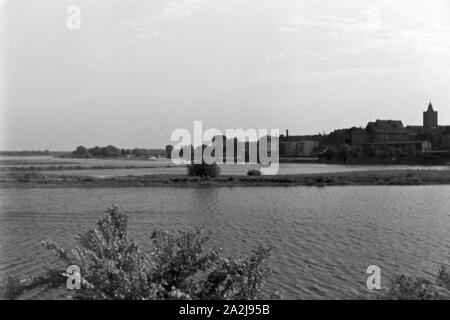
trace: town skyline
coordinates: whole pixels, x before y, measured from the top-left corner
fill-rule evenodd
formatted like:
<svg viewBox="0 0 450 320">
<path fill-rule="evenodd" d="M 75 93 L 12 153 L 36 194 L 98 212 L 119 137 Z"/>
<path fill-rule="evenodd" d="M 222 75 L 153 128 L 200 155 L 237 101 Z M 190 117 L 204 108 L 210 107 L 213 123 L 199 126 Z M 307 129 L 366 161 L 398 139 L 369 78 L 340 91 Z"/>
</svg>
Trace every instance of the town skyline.
<svg viewBox="0 0 450 320">
<path fill-rule="evenodd" d="M 419 127 L 423 125 L 418 123 L 407 123 L 400 119 L 392 119 L 377 117 L 375 117 L 366 122 L 365 125 L 349 125 L 346 127 L 332 128 L 328 131 L 306 133 L 290 128 L 261 128 L 264 129 L 278 129 L 280 138 L 288 136 L 318 136 L 318 135 L 327 136 L 333 132 L 351 129 L 351 128 L 364 129 L 371 123 L 378 121 L 401 121 L 405 127 Z M 0 149 L 0 152 L 6 152 L 10 151 L 14 152 L 27 151 L 45 151 L 43 150 L 54 152 L 71 152 L 75 146 L 69 146 L 66 150 L 60 149 L 44 148 L 38 149 L 39 148 L 24 149 Z M 136 145 L 132 145 L 126 146 L 120 145 L 119 148 L 124 149 L 128 149 L 145 148 L 153 150 L 162 149 L 166 146 L 177 142 L 169 140 L 169 141 L 161 145 L 154 145 L 150 146 L 146 145 L 142 146 Z M 440 110 L 433 105 L 431 99 L 427 106 L 423 108 L 422 112 L 425 112 L 430 106 L 441 115 Z M 450 124 L 442 123 L 441 116 L 435 120 L 439 127 L 450 127 Z M 90 143 L 87 146 L 99 146 L 103 144 Z M 227 128 L 234 130 L 241 129 L 246 130 L 252 128 Z M 115 146 L 117 145 L 113 142 L 104 144 L 104 145 Z M 236 138 L 233 136 L 227 136 L 224 134 L 227 138 Z M 76 144 L 76 146 L 85 146 L 82 144 Z M 185 129 L 192 129 L 187 126 Z M 424 122 L 423 117 L 421 122 Z M 208 127 L 203 129 L 209 129 Z M 227 130 L 223 130 L 224 133 Z"/>
</svg>

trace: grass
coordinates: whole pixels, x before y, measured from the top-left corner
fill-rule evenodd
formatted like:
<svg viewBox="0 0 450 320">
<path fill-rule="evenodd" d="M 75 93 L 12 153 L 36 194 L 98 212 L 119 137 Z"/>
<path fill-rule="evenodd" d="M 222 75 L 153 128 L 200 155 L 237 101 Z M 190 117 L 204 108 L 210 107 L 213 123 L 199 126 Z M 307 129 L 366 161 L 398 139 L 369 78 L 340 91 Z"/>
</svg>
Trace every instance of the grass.
<svg viewBox="0 0 450 320">
<path fill-rule="evenodd" d="M 364 185 L 443 185 L 450 184 L 450 171 L 440 170 L 376 170 L 372 171 L 361 171 L 334 173 L 261 176 L 254 176 L 222 175 L 216 178 L 191 176 L 183 174 L 167 174 L 136 176 L 131 175 L 118 177 L 100 178 L 85 176 L 68 176 L 48 175 L 26 172 L 3 174 L 0 178 L 0 187 L 27 188 L 37 187 L 42 188 L 59 188 L 70 187 L 91 188 L 138 187 L 203 187 L 226 186 L 230 187 L 237 186 L 341 186 Z"/>
</svg>

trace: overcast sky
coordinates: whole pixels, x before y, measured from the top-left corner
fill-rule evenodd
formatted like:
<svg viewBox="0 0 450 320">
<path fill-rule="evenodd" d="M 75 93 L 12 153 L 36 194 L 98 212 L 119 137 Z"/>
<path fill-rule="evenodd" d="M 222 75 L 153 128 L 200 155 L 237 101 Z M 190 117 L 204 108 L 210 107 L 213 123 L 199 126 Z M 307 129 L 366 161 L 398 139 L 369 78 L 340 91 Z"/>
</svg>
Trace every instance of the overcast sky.
<svg viewBox="0 0 450 320">
<path fill-rule="evenodd" d="M 270 128 L 289 129 L 291 134 L 310 134 L 353 126 L 364 126 L 371 119 L 400 119 L 406 124 L 421 124 L 423 111 L 431 100 L 439 112 L 439 123 L 450 125 L 450 2 L 443 0 L 334 1 L 260 0 L 70 0 L 47 1 L 0 0 L 0 58 L 1 150 L 33 149 L 72 150 L 78 145 L 90 146 L 111 144 L 121 147 L 161 147 L 169 143 L 172 131 L 177 128 L 193 129 L 193 120 L 202 120 L 205 127 L 224 128 Z M 81 7 L 81 30 L 70 30 L 66 28 L 67 8 L 71 3 Z"/>
</svg>

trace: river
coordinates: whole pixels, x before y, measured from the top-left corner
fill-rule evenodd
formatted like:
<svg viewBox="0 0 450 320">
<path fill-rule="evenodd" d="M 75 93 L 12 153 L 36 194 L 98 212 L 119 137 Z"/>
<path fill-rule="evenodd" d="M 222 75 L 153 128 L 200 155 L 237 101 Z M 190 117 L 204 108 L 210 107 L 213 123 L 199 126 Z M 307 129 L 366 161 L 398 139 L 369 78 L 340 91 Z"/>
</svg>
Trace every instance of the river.
<svg viewBox="0 0 450 320">
<path fill-rule="evenodd" d="M 432 278 L 441 264 L 449 265 L 450 233 L 450 186 L 349 186 L 345 187 L 280 187 L 182 188 L 18 189 L 0 189 L 0 277 L 13 273 L 30 274 L 43 271 L 46 266 L 50 267 L 54 261 L 39 242 L 43 240 L 54 240 L 68 246 L 76 243 L 74 239 L 77 233 L 93 225 L 109 205 L 115 203 L 129 213 L 131 236 L 146 249 L 151 230 L 157 226 L 170 229 L 203 225 L 206 231 L 211 232 L 210 245 L 223 247 L 228 255 L 245 254 L 260 244 L 273 247 L 273 253 L 267 264 L 273 271 L 264 290 L 266 296 L 278 290 L 285 299 L 350 299 L 366 295 L 366 270 L 369 265 L 378 265 L 381 269 L 382 287 L 386 286 L 394 273 L 401 273 Z"/>
</svg>

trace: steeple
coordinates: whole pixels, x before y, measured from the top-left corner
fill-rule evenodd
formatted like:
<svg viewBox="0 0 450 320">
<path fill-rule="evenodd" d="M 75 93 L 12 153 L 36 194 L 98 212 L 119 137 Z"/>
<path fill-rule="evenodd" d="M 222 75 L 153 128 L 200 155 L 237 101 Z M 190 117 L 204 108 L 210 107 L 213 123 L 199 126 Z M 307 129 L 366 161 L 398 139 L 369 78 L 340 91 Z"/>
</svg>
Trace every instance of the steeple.
<svg viewBox="0 0 450 320">
<path fill-rule="evenodd" d="M 438 112 L 436 111 L 434 111 L 432 104 L 430 100 L 427 111 L 423 112 L 423 126 L 425 129 L 429 129 L 438 127 Z"/>
</svg>

